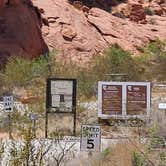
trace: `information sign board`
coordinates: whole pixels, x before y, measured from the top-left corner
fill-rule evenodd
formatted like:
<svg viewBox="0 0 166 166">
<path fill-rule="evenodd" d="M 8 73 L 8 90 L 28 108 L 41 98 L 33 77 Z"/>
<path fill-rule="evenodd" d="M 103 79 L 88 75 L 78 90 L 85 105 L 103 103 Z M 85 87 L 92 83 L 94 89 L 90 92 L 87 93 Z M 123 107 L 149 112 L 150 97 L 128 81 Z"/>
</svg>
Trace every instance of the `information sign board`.
<svg viewBox="0 0 166 166">
<path fill-rule="evenodd" d="M 150 114 L 151 91 L 150 83 L 148 82 L 110 82 L 100 81 L 98 84 L 98 117 L 101 118 L 112 118 L 110 117 L 124 118 L 128 117 L 129 118 L 134 116 L 141 117 L 149 116 Z"/>
<path fill-rule="evenodd" d="M 122 114 L 122 85 L 104 85 L 103 83 L 102 90 L 102 113 L 105 114 L 110 114 L 110 115 L 112 114 L 116 115 L 114 114 Z"/>
<path fill-rule="evenodd" d="M 100 151 L 101 139 L 101 126 L 99 125 L 82 125 L 81 128 L 81 132 L 80 147 L 81 151 L 85 151 L 92 152 Z"/>
<path fill-rule="evenodd" d="M 48 79 L 47 82 L 47 108 L 53 108 L 55 109 L 51 109 L 59 112 L 71 112 L 73 111 L 73 107 L 75 107 L 76 103 L 76 80 L 74 79 L 57 79 L 53 78 L 55 79 Z"/>
<path fill-rule="evenodd" d="M 126 86 L 127 96 L 127 114 L 133 115 L 144 114 L 144 115 L 146 114 L 147 104 L 147 86 L 145 85 L 128 85 Z"/>
<path fill-rule="evenodd" d="M 72 114 L 73 116 L 73 133 L 75 136 L 76 132 L 76 86 L 77 82 L 76 79 L 57 78 L 49 78 L 47 79 L 46 96 L 46 106 L 45 131 L 45 138 L 49 137 L 48 136 L 48 114 L 56 113 L 61 114 L 63 113 L 67 115 Z"/>
</svg>

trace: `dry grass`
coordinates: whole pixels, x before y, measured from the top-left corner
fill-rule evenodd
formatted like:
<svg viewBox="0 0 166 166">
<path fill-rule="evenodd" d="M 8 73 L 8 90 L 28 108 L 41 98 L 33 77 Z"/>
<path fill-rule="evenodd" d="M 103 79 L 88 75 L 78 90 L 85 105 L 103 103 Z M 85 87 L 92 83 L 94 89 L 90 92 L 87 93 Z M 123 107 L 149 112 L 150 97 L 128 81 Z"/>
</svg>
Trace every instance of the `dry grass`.
<svg viewBox="0 0 166 166">
<path fill-rule="evenodd" d="M 166 103 L 166 87 L 154 87 L 152 90 L 152 97 L 153 101 L 152 99 L 151 115 L 151 122 L 150 126 L 157 125 L 158 129 L 158 132 L 161 136 L 166 137 L 166 117 L 165 112 L 164 110 L 160 110 L 158 107 L 159 103 Z"/>
<path fill-rule="evenodd" d="M 112 159 L 112 164 L 110 165 L 115 166 L 130 166 L 132 165 L 131 160 L 131 153 L 133 149 L 134 151 L 134 147 L 130 144 L 128 143 L 126 144 L 122 143 L 118 143 L 114 148 L 113 150 L 112 148 L 112 151 L 109 157 L 110 159 L 111 161 Z M 107 163 L 102 166 L 104 166 L 108 165 Z"/>
<path fill-rule="evenodd" d="M 93 157 L 92 161 L 93 159 L 92 165 L 95 166 L 132 166 L 132 154 L 133 152 L 138 150 L 138 148 L 141 149 L 143 149 L 143 145 L 139 144 L 136 142 L 131 143 L 127 141 L 123 142 L 120 142 L 117 144 L 112 148 L 110 146 L 110 153 L 106 156 L 104 156 L 99 160 L 100 157 L 97 156 L 95 160 Z"/>
</svg>

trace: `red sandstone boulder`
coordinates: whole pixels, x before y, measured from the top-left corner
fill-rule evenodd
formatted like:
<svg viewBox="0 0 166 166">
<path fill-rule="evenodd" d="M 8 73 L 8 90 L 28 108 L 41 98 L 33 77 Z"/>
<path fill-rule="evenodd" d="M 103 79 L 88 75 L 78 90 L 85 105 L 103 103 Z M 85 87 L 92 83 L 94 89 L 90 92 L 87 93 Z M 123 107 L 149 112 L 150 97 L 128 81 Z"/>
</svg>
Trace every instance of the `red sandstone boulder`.
<svg viewBox="0 0 166 166">
<path fill-rule="evenodd" d="M 138 22 L 142 23 L 140 22 L 146 22 L 146 14 L 144 9 L 142 5 L 143 4 L 137 3 L 130 3 L 129 5 L 128 3 L 129 16 L 130 20 L 138 23 Z"/>
<path fill-rule="evenodd" d="M 76 37 L 77 33 L 76 34 L 75 28 L 70 25 L 68 25 L 64 24 L 62 28 L 62 34 L 65 39 L 70 41 L 71 40 Z"/>
<path fill-rule="evenodd" d="M 33 6 L 31 1 L 29 0 L 9 0 L 11 1 L 4 0 L 0 0 L 0 65 L 3 66 L 6 62 L 9 56 L 22 56 L 27 58 L 31 58 L 36 57 L 47 52 L 48 52 L 48 48 L 44 41 L 42 37 L 41 28 L 41 18 L 37 8 Z"/>
</svg>

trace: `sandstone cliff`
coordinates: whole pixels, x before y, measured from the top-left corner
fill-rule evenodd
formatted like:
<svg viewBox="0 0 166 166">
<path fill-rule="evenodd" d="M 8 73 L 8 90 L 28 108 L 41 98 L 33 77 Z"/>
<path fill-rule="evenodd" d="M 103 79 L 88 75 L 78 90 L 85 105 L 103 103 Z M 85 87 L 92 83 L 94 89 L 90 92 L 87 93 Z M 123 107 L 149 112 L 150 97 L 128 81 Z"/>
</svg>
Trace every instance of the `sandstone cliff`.
<svg viewBox="0 0 166 166">
<path fill-rule="evenodd" d="M 36 57 L 47 52 L 48 52 L 48 48 L 44 41 L 42 37 L 41 28 L 41 21 L 40 14 L 37 9 L 37 8 L 33 6 L 31 1 L 27 0 L 0 0 L 0 65 L 3 66 L 6 62 L 7 58 L 12 55 L 13 56 L 18 56 L 18 55 L 30 58 Z"/>
<path fill-rule="evenodd" d="M 87 63 L 97 54 L 101 53 L 107 48 L 116 43 L 122 47 L 122 48 L 131 52 L 135 55 L 139 54 L 140 48 L 153 41 L 158 38 L 162 40 L 166 39 L 166 4 L 165 0 L 129 0 L 124 3 L 119 3 L 119 5 L 111 6 L 111 11 L 109 12 L 93 6 L 86 6 L 83 2 L 77 1 L 69 3 L 69 0 L 0 0 L 0 60 L 1 64 L 5 64 L 7 57 L 14 55 L 21 55 L 25 57 L 36 57 L 47 52 L 48 51 L 47 44 L 49 46 L 50 50 L 55 49 L 59 50 L 59 60 L 76 62 L 78 65 Z M 46 45 L 42 37 L 41 31 L 41 26 L 43 35 L 47 45 Z M 104 5 L 107 6 L 107 0 L 102 0 Z M 42 27 L 42 21 L 45 25 Z M 98 0 L 99 5 L 100 0 Z"/>
<path fill-rule="evenodd" d="M 151 3 L 149 2 L 142 3 L 134 1 L 129 1 L 126 3 L 120 4 L 119 10 L 125 10 L 130 15 L 121 18 L 114 16 L 110 13 L 98 8 L 86 8 L 82 6 L 82 8 L 75 5 L 71 5 L 67 0 L 35 0 L 34 2 L 38 7 L 43 9 L 43 16 L 47 19 L 49 23 L 49 27 L 45 26 L 43 27 L 43 31 L 44 37 L 48 44 L 50 48 L 55 48 L 61 51 L 61 59 L 69 61 L 73 61 L 79 64 L 88 62 L 92 58 L 97 54 L 101 53 L 104 49 L 116 43 L 126 50 L 130 51 L 134 54 L 138 54 L 141 47 L 145 46 L 149 42 L 153 41 L 158 38 L 162 40 L 166 38 L 166 19 L 165 15 L 160 16 L 155 14 L 151 16 L 143 14 L 145 13 L 140 14 L 140 12 L 144 12 L 145 7 L 150 7 Z M 118 5 L 116 9 L 118 9 Z"/>
</svg>

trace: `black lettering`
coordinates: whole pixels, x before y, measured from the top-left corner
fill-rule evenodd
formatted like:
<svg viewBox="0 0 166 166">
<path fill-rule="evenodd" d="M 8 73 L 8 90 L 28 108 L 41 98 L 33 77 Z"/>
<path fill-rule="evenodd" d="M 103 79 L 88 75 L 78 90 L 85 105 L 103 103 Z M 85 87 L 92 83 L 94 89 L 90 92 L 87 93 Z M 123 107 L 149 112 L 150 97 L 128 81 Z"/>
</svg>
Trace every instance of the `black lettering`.
<svg viewBox="0 0 166 166">
<path fill-rule="evenodd" d="M 87 142 L 87 149 L 93 149 L 94 148 L 94 144 L 93 141 L 95 140 L 91 139 L 88 139 Z"/>
</svg>

